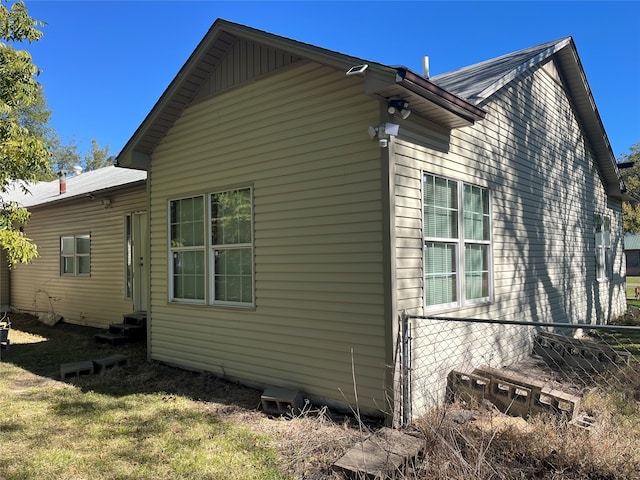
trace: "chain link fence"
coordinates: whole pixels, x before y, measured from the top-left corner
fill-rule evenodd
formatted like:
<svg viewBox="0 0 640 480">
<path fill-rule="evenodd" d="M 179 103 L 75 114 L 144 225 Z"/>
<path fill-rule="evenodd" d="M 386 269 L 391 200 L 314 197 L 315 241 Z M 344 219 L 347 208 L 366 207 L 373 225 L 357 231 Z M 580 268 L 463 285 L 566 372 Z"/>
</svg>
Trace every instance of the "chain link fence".
<svg viewBox="0 0 640 480">
<path fill-rule="evenodd" d="M 403 368 L 403 420 L 406 426 L 432 410 L 442 406 L 457 395 L 482 401 L 488 400 L 507 413 L 526 417 L 530 414 L 542 411 L 568 413 L 574 420 L 587 426 L 594 421 L 594 409 L 587 397 L 594 392 L 605 393 L 635 409 L 640 426 L 640 326 L 618 325 L 551 324 L 520 321 L 446 318 L 442 317 L 414 316 L 405 314 L 402 321 L 404 359 Z M 639 319 L 627 318 L 631 322 L 640 323 Z"/>
</svg>

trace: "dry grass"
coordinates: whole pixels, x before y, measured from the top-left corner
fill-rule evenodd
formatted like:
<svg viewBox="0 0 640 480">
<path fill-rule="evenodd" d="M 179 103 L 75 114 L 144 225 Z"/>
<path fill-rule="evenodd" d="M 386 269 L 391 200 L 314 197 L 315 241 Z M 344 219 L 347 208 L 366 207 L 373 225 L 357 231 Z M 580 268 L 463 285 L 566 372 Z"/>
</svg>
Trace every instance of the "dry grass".
<svg viewBox="0 0 640 480">
<path fill-rule="evenodd" d="M 93 343 L 93 329 L 63 324 L 49 328 L 26 316 L 15 316 L 10 336 L 13 345 L 2 353 L 0 368 L 0 478 L 4 480 L 31 479 L 215 479 L 290 479 L 323 480 L 341 478 L 332 471 L 332 464 L 363 437 L 354 418 L 310 407 L 294 418 L 272 418 L 260 411 L 260 392 L 225 381 L 210 374 L 189 372 L 147 362 L 143 345 L 115 347 Z M 404 477 L 411 479 L 640 479 L 640 372 L 635 372 L 638 383 L 627 381 L 625 389 L 617 391 L 592 390 L 583 403 L 597 421 L 595 429 L 584 430 L 552 417 L 537 417 L 528 422 L 506 416 L 484 405 L 453 405 L 430 414 L 415 425 L 425 444 L 425 459 Z M 58 380 L 59 363 L 104 357 L 113 353 L 124 353 L 130 357 L 131 367 L 110 370 L 105 376 L 87 376 L 64 383 Z M 369 432 L 377 427 L 374 423 L 364 430 Z"/>
</svg>

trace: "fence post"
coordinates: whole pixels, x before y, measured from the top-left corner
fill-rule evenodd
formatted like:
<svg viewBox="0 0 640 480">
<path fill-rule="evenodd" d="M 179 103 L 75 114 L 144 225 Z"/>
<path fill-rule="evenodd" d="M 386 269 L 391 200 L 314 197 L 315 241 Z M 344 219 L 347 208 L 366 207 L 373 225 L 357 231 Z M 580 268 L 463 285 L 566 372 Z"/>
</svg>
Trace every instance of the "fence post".
<svg viewBox="0 0 640 480">
<path fill-rule="evenodd" d="M 410 376 L 411 368 L 411 338 L 410 317 L 406 310 L 403 310 L 401 317 L 402 353 L 402 426 L 406 427 L 410 425 L 412 420 L 411 415 L 411 380 Z"/>
</svg>

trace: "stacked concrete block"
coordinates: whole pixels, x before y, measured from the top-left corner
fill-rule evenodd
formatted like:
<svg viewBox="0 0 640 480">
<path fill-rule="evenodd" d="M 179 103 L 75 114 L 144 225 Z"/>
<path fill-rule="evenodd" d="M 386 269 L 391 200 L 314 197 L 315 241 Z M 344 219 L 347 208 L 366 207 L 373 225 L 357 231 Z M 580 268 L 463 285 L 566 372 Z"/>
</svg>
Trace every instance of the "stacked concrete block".
<svg viewBox="0 0 640 480">
<path fill-rule="evenodd" d="M 488 367 L 479 367 L 471 373 L 467 373 L 454 370 L 450 373 L 448 383 L 452 395 L 464 399 L 474 399 L 479 402 L 486 400 L 494 404 L 500 411 L 516 416 L 527 418 L 531 415 L 543 413 L 562 414 L 572 421 L 577 417 L 581 402 L 581 397 L 547 387 L 544 383 L 537 380 L 524 377 L 515 373 Z"/>
<path fill-rule="evenodd" d="M 601 372 L 613 366 L 621 366 L 629 364 L 631 357 L 630 353 L 616 350 L 608 346 L 594 342 L 546 332 L 539 332 L 535 340 L 533 352 L 541 357 L 549 364 L 559 366 L 564 365 L 589 372 L 593 371 Z"/>
</svg>

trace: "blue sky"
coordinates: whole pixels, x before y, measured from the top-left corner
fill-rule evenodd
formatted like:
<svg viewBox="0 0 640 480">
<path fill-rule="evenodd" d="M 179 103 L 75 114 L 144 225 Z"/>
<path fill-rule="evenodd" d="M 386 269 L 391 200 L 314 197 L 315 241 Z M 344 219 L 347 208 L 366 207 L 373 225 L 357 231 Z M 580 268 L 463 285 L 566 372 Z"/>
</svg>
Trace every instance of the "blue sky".
<svg viewBox="0 0 640 480">
<path fill-rule="evenodd" d="M 101 146 L 109 145 L 111 154 L 117 154 L 132 135 L 216 18 L 221 18 L 315 45 L 383 64 L 403 65 L 421 73 L 423 56 L 429 56 L 432 75 L 567 36 L 573 36 L 584 69 L 614 153 L 617 158 L 640 139 L 640 1 L 615 2 L 579 1 L 559 2 L 411 1 L 405 2 L 368 0 L 352 2 L 320 1 L 274 2 L 270 1 L 75 1 L 25 0 L 31 16 L 46 23 L 42 40 L 26 47 L 42 72 L 39 78 L 53 114 L 51 124 L 65 142 L 76 141 L 84 154 L 90 147 L 90 139 L 95 138 Z"/>
</svg>

